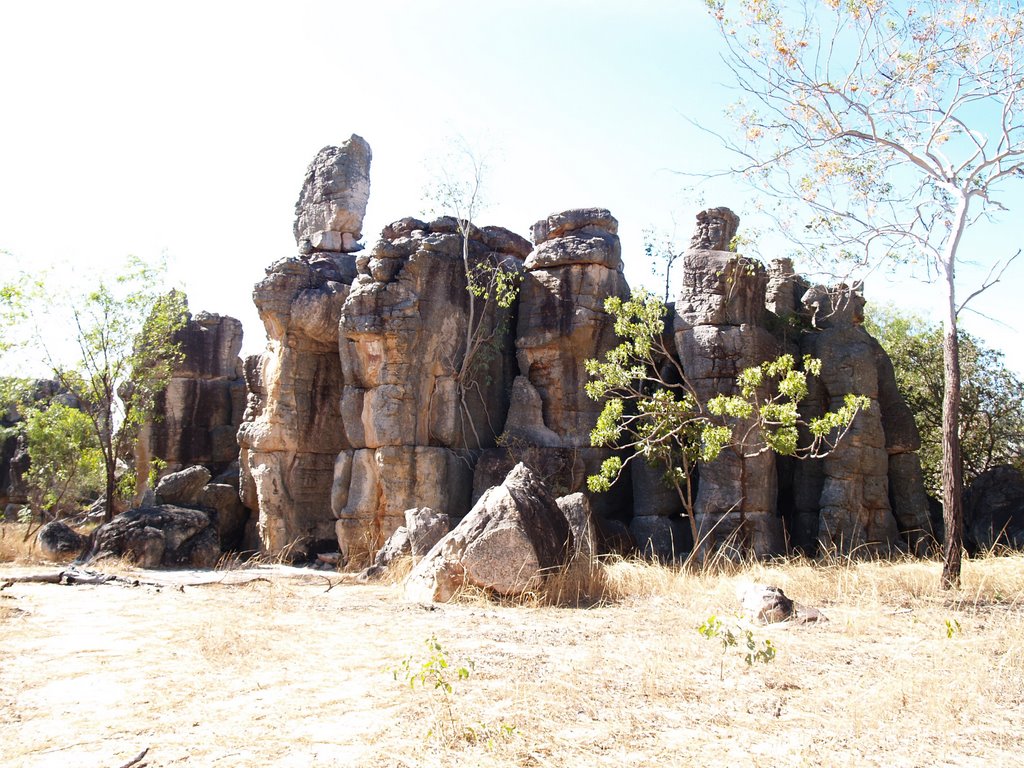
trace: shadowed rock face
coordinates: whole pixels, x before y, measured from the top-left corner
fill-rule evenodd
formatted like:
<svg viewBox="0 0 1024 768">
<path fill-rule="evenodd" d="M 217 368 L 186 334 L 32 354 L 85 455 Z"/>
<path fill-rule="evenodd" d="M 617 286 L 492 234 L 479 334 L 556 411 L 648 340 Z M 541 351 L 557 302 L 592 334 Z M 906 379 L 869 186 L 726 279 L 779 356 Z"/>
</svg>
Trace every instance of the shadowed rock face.
<svg viewBox="0 0 1024 768">
<path fill-rule="evenodd" d="M 146 467 L 151 456 L 159 458 L 168 463 L 164 472 L 170 473 L 194 465 L 203 465 L 216 475 L 238 460 L 239 451 L 236 436 L 244 414 L 246 393 L 239 353 L 242 342 L 242 325 L 236 318 L 203 312 L 190 318 L 177 337 L 182 346 L 183 360 L 174 370 L 166 390 L 157 397 L 155 407 L 156 419 L 145 425 L 137 447 L 137 464 Z"/>
<path fill-rule="evenodd" d="M 964 499 L 964 537 L 967 548 L 973 552 L 984 552 L 997 545 L 1010 546 L 1018 549 L 1024 547 L 1024 475 L 1013 466 L 1001 465 L 988 470 L 979 475 L 968 489 Z"/>
</svg>

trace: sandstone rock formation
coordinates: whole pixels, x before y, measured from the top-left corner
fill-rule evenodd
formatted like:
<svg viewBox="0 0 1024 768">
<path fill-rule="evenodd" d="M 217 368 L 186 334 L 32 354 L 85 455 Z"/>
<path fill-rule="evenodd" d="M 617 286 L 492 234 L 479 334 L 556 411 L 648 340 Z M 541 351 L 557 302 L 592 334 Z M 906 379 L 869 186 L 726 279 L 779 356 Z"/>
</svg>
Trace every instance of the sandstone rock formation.
<svg viewBox="0 0 1024 768">
<path fill-rule="evenodd" d="M 698 397 L 705 402 L 719 393 L 736 393 L 736 378 L 743 369 L 777 357 L 782 346 L 767 328 L 765 301 L 768 278 L 764 265 L 721 248 L 735 231 L 737 217 L 726 209 L 705 210 L 693 242 L 702 248 L 692 248 L 684 255 L 682 287 L 675 308 L 674 328 L 676 348 L 684 370 Z M 715 461 L 700 466 L 700 482 L 695 504 L 699 536 L 711 549 L 728 542 L 762 556 L 785 550 L 782 521 L 776 514 L 777 484 L 775 455 L 768 451 L 751 457 L 762 445 L 758 432 L 750 431 L 746 445 L 725 449 Z M 736 426 L 738 433 L 747 433 L 750 423 L 741 423 Z"/>
<path fill-rule="evenodd" d="M 467 275 L 489 275 L 498 269 L 514 280 L 530 247 L 522 238 L 497 227 L 460 227 L 456 219 L 442 218 L 429 223 L 407 217 L 385 228 L 374 250 L 357 260 L 358 273 L 340 316 L 339 350 L 344 384 L 340 404 L 349 446 L 336 458 L 332 496 L 338 539 L 345 557 L 376 549 L 402 522 L 405 508 L 427 506 L 459 517 L 469 508 L 474 454 L 493 445 L 507 409 L 507 385 L 513 365 L 510 311 L 491 298 L 475 296 L 468 290 Z"/>
<path fill-rule="evenodd" d="M 166 504 L 126 511 L 96 530 L 92 537 L 92 546 L 82 559 L 86 562 L 106 557 L 130 557 L 139 567 L 156 568 L 163 566 L 188 566 L 200 568 L 209 568 L 216 564 L 221 552 L 215 523 L 206 512 Z"/>
<path fill-rule="evenodd" d="M 512 382 L 512 396 L 503 434 L 504 448 L 484 454 L 477 466 L 474 488 L 476 493 L 498 483 L 517 461 L 523 461 L 542 475 L 557 493 L 564 495 L 583 489 L 587 475 L 594 474 L 610 452 L 590 447 L 590 435 L 603 405 L 587 397 L 585 361 L 603 354 L 617 344 L 611 316 L 603 309 L 607 297 L 628 297 L 629 289 L 622 272 L 621 247 L 617 234 L 618 222 L 607 209 L 591 208 L 556 213 L 533 225 L 535 248 L 525 262 L 526 273 L 520 290 L 515 345 L 519 373 Z M 601 516 L 622 504 L 620 489 L 614 495 L 591 498 Z"/>
<path fill-rule="evenodd" d="M 241 468 L 240 491 L 244 504 L 257 512 L 257 532 L 263 548 L 276 554 L 287 548 L 298 558 L 321 548 L 332 549 L 335 535 L 331 498 L 335 457 L 350 444 L 339 408 L 344 383 L 338 349 L 340 313 L 356 274 L 355 257 L 369 190 L 370 148 L 362 138 L 354 135 L 339 147 L 324 147 L 309 166 L 296 207 L 294 232 L 300 253 L 273 263 L 252 294 L 268 335 L 267 349 L 259 358 L 245 361 L 245 377 L 249 394 L 246 413 L 238 434 Z"/>
<path fill-rule="evenodd" d="M 148 467 L 151 458 L 158 458 L 167 463 L 163 471 L 168 474 L 193 465 L 203 465 L 216 475 L 238 460 L 239 452 L 236 435 L 244 413 L 246 392 L 239 355 L 242 342 L 242 325 L 236 318 L 201 312 L 190 317 L 175 339 L 181 343 L 183 359 L 175 368 L 165 391 L 156 397 L 155 418 L 142 427 L 136 450 L 136 466 Z"/>
<path fill-rule="evenodd" d="M 428 506 L 456 521 L 521 461 L 560 497 L 580 491 L 610 452 L 590 448 L 590 432 L 603 405 L 585 396 L 585 360 L 599 357 L 617 343 L 604 303 L 609 296 L 628 297 L 615 218 L 604 208 L 577 209 L 550 215 L 533 226 L 534 247 L 509 231 L 442 218 L 429 222 L 407 217 L 385 227 L 373 250 L 357 254 L 368 192 L 369 146 L 356 136 L 341 147 L 322 150 L 310 165 L 296 209 L 295 233 L 300 253 L 273 263 L 253 293 L 269 337 L 266 352 L 243 366 L 249 393 L 245 421 L 239 430 L 242 499 L 257 515 L 262 548 L 300 555 L 339 547 L 347 563 L 366 562 L 405 521 L 406 509 Z M 867 543 L 889 546 L 925 527 L 914 424 L 898 396 L 887 357 L 859 326 L 857 317 L 802 281 L 786 259 L 765 267 L 730 251 L 739 224 L 735 213 L 721 207 L 702 212 L 684 266 L 681 290 L 665 334 L 701 399 L 732 390 L 738 372 L 784 352 L 821 354 L 825 372 L 804 414 L 831 407 L 849 390 L 870 396 L 875 404 L 840 451 L 826 461 L 799 465 L 756 451 L 759 435 L 700 469 L 697 518 L 710 547 L 728 541 L 762 555 L 783 552 L 791 541 L 806 548 Z M 658 558 L 674 558 L 692 546 L 678 497 L 660 483 L 661 469 L 637 463 L 611 493 L 576 499 L 569 511 L 588 505 L 597 548 L 627 522 L 639 547 Z M 470 290 L 498 269 L 522 279 L 516 301 L 503 308 Z"/>
<path fill-rule="evenodd" d="M 456 528 L 438 542 L 413 570 L 406 583 L 406 599 L 420 602 L 448 602 L 463 585 L 471 585 L 503 595 L 517 595 L 543 584 L 544 570 L 565 564 L 572 541 L 568 523 L 545 485 L 524 464 L 517 464 L 500 485 L 488 490 Z"/>
<path fill-rule="evenodd" d="M 838 449 L 824 459 L 805 462 L 797 467 L 794 488 L 795 515 L 805 530 L 794 531 L 794 538 L 805 547 L 807 520 L 817 520 L 816 545 L 848 552 L 864 547 L 887 550 L 901 543 L 900 532 L 905 532 L 908 546 L 920 551 L 930 533 L 927 504 L 916 451 L 921 444 L 913 418 L 898 392 L 892 365 L 881 346 L 862 328 L 864 299 L 860 293 L 841 286 L 831 290 L 813 286 L 802 298 L 815 327 L 800 337 L 800 352 L 822 360 L 821 376 L 814 382 L 804 412 L 810 417 L 841 406 L 844 395 L 851 393 L 869 397 L 873 405 L 858 416 Z"/>
</svg>

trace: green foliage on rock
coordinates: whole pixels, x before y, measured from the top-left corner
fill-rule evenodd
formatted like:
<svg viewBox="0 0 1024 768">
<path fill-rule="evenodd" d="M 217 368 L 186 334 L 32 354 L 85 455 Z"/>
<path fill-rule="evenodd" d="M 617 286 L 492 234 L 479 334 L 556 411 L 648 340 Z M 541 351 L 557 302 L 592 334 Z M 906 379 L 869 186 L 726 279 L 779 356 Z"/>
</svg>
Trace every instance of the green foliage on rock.
<svg viewBox="0 0 1024 768">
<path fill-rule="evenodd" d="M 1024 472 L 1024 382 L 1004 364 L 1002 352 L 986 347 L 976 336 L 960 331 L 961 393 L 960 418 L 961 453 L 965 485 L 969 485 L 979 474 L 997 465 L 1011 464 Z M 944 381 L 942 350 L 943 333 L 941 327 L 917 316 L 888 307 L 871 308 L 864 325 L 882 344 L 893 363 L 898 387 L 911 410 L 921 436 L 920 456 L 927 490 L 932 496 L 941 496 L 942 402 Z"/>
<path fill-rule="evenodd" d="M 627 301 L 613 296 L 605 301 L 605 310 L 614 317 L 619 345 L 607 352 L 603 360 L 589 359 L 585 365 L 590 378 L 585 391 L 593 400 L 604 400 L 604 406 L 590 437 L 593 446 L 615 448 L 622 453 L 605 460 L 599 473 L 588 478 L 588 488 L 595 492 L 607 491 L 630 462 L 640 456 L 651 465 L 664 467 L 666 481 L 676 488 L 690 521 L 694 541 L 698 541 L 693 512 L 691 474 L 698 461 L 710 462 L 728 447 L 748 456 L 767 451 L 800 458 L 821 457 L 832 451 L 850 426 L 858 411 L 871 405 L 865 396 L 848 395 L 842 408 L 806 422 L 800 418 L 799 404 L 808 394 L 807 376 L 820 373 L 820 361 L 805 356 L 799 368 L 791 354 L 742 370 L 736 382 L 739 394 L 722 394 L 702 401 L 665 342 L 666 306 L 656 297 L 640 288 Z M 801 430 L 810 434 L 810 441 L 801 444 Z"/>
</svg>

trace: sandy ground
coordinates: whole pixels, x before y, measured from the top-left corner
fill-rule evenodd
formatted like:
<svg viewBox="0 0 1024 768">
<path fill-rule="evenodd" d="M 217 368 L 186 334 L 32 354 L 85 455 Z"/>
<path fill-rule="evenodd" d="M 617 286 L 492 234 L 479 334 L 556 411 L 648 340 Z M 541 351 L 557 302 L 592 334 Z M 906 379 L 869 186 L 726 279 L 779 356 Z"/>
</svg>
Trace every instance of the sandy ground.
<svg viewBox="0 0 1024 768">
<path fill-rule="evenodd" d="M 119 768 L 148 748 L 138 766 L 626 766 L 695 765 L 794 766 L 1015 766 L 1024 764 L 1024 599 L 963 606 L 913 596 L 913 584 L 902 601 L 887 594 L 869 602 L 824 605 L 830 621 L 819 625 L 754 627 L 754 640 L 769 638 L 779 648 L 775 662 L 748 667 L 738 651 L 701 637 L 694 628 L 713 612 L 725 617 L 738 610 L 730 578 L 682 592 L 651 594 L 589 609 L 494 605 L 480 600 L 441 606 L 408 605 L 396 587 L 343 584 L 338 575 L 276 567 L 223 573 L 140 573 L 138 578 L 161 584 L 74 586 L 16 583 L 0 593 L 0 765 Z M 450 714 L 442 690 L 409 685 L 392 673 L 407 657 L 416 671 L 431 658 L 425 641 L 435 635 L 449 661 L 474 664 L 468 680 L 453 679 Z M 44 569 L 0 566 L 0 583 L 10 576 Z"/>
</svg>

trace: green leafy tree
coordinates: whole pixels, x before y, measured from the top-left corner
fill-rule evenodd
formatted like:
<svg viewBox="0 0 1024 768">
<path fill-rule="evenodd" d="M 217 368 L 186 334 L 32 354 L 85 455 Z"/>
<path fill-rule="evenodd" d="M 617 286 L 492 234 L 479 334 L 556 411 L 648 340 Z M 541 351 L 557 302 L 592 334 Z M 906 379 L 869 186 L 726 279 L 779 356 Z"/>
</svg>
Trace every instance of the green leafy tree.
<svg viewBox="0 0 1024 768">
<path fill-rule="evenodd" d="M 25 478 L 30 488 L 30 504 L 46 517 L 59 518 L 77 509 L 79 502 L 93 493 L 97 494 L 103 488 L 103 455 L 89 417 L 82 411 L 59 402 L 30 410 L 25 421 L 25 433 L 27 438 L 30 464 Z"/>
<path fill-rule="evenodd" d="M 173 291 L 166 293 L 161 289 L 163 270 L 133 258 L 123 270 L 111 280 L 101 278 L 95 287 L 82 295 L 70 298 L 67 311 L 71 318 L 71 328 L 80 356 L 76 364 L 69 366 L 58 362 L 46 351 L 57 381 L 78 400 L 96 438 L 102 457 L 105 480 L 106 520 L 112 519 L 117 499 L 117 458 L 130 455 L 139 427 L 152 412 L 157 394 L 165 388 L 175 365 L 181 361 L 181 350 L 175 334 L 187 321 L 187 304 L 183 293 Z M 48 305 L 35 310 L 41 313 L 49 309 Z"/>
<path fill-rule="evenodd" d="M 969 300 L 999 280 L 1014 255 L 991 261 L 991 272 L 961 298 L 957 271 L 962 262 L 964 237 L 975 223 L 1003 208 L 998 199 L 1024 177 L 1024 10 L 1018 0 L 779 0 L 706 0 L 726 50 L 725 58 L 746 98 L 732 113 L 742 134 L 728 143 L 742 158 L 734 170 L 772 199 L 794 203 L 779 230 L 793 238 L 806 254 L 823 259 L 839 258 L 848 270 L 868 269 L 885 261 L 924 263 L 942 284 L 944 369 L 942 486 L 946 536 L 942 585 L 948 589 L 959 584 L 962 550 L 961 374 L 959 316 Z"/>
<path fill-rule="evenodd" d="M 870 407 L 868 398 L 850 394 L 838 410 L 806 422 L 799 414 L 799 404 L 808 394 L 807 376 L 820 374 L 821 361 L 805 356 L 800 370 L 791 354 L 742 370 L 736 382 L 739 394 L 702 399 L 665 343 L 666 306 L 658 298 L 639 288 L 626 301 L 613 296 L 605 301 L 605 310 L 613 316 L 620 344 L 605 354 L 604 360 L 586 360 L 586 369 L 591 378 L 586 387 L 588 397 L 605 402 L 590 439 L 594 446 L 616 448 L 621 454 L 605 459 L 599 473 L 588 478 L 588 486 L 594 493 L 608 490 L 629 463 L 641 457 L 651 465 L 665 468 L 665 481 L 675 488 L 689 520 L 696 551 L 700 543 L 693 505 L 693 471 L 699 461 L 710 462 L 727 448 L 748 456 L 768 451 L 799 458 L 819 458 L 831 452 L 846 433 L 859 410 Z M 809 434 L 809 442 L 801 442 L 801 433 Z"/>
<path fill-rule="evenodd" d="M 1024 472 L 1024 383 L 1004 365 L 1002 353 L 987 347 L 977 338 L 961 330 L 960 337 L 962 376 L 960 419 L 961 460 L 965 485 L 969 485 L 981 473 L 999 464 L 1011 464 Z M 944 370 L 942 358 L 942 328 L 913 315 L 885 307 L 870 310 L 864 326 L 882 343 L 893 363 L 899 388 L 914 415 L 922 440 L 920 454 L 927 490 L 934 496 L 941 496 L 942 404 Z"/>
</svg>

